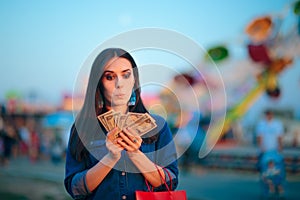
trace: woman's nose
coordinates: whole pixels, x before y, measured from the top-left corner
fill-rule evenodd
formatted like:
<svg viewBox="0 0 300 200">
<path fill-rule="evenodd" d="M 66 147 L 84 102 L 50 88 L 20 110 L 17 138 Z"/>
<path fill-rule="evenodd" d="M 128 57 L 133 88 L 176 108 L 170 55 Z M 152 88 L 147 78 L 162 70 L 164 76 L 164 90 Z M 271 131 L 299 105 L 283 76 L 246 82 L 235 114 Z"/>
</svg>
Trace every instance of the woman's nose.
<svg viewBox="0 0 300 200">
<path fill-rule="evenodd" d="M 116 88 L 120 88 L 123 87 L 123 83 L 124 85 L 122 77 L 119 77 L 119 75 L 116 79 Z"/>
</svg>

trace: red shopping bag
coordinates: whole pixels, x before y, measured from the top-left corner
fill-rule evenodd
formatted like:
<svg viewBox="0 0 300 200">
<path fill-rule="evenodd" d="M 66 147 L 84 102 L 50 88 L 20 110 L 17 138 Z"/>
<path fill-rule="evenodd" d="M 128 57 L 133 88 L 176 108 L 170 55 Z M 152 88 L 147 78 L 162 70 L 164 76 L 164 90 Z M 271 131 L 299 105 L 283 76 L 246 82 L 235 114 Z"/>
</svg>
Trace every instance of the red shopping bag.
<svg viewBox="0 0 300 200">
<path fill-rule="evenodd" d="M 187 200 L 186 196 L 186 192 L 183 190 L 180 190 L 176 191 L 165 191 L 157 192 L 149 191 L 151 192 L 143 191 L 136 191 L 136 200 Z"/>
<path fill-rule="evenodd" d="M 186 191 L 182 190 L 172 191 L 172 189 L 173 188 L 169 188 L 164 178 L 161 179 L 164 180 L 164 183 L 168 191 L 163 191 L 155 192 L 152 190 L 151 189 L 146 179 L 145 182 L 146 182 L 148 189 L 148 191 L 137 191 L 135 192 L 136 196 L 136 200 L 187 200 L 186 193 Z M 171 187 L 172 187 L 172 178 L 168 170 L 166 169 L 165 171 L 167 172 L 169 179 L 171 183 Z M 162 176 L 159 170 L 158 171 L 159 173 L 161 177 L 163 177 Z"/>
</svg>

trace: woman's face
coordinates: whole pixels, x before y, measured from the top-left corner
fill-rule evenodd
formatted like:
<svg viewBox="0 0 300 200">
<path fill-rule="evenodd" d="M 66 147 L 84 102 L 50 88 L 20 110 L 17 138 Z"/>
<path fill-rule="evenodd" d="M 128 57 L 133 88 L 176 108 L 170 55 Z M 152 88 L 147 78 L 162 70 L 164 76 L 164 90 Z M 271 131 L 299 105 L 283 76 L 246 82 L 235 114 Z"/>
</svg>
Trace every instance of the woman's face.
<svg viewBox="0 0 300 200">
<path fill-rule="evenodd" d="M 117 57 L 119 58 L 114 58 L 109 61 L 104 68 L 104 72 L 102 77 L 102 81 L 104 88 L 104 95 L 106 103 L 109 107 L 114 106 L 127 106 L 127 104 L 131 96 L 135 80 L 134 79 L 132 66 L 130 62 L 126 59 Z"/>
</svg>

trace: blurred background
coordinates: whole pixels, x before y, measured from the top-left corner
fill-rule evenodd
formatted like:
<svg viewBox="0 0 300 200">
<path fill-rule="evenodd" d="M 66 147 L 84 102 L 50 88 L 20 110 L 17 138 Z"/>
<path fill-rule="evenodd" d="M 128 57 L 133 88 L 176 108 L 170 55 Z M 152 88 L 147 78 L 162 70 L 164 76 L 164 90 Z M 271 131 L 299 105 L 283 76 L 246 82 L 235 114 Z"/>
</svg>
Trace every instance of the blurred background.
<svg viewBox="0 0 300 200">
<path fill-rule="evenodd" d="M 139 65 L 144 66 L 150 63 L 159 63 L 172 69 L 178 73 L 162 72 L 159 76 L 169 90 L 155 86 L 145 86 L 142 90 L 143 99 L 150 111 L 165 116 L 175 136 L 177 129 L 194 127 L 198 131 L 177 138 L 178 150 L 185 148 L 179 161 L 181 169 L 179 189 L 186 189 L 189 199 L 259 199 L 262 194 L 256 165 L 259 151 L 257 146 L 255 129 L 266 108 L 271 109 L 284 126 L 283 149 L 287 175 L 285 186 L 285 199 L 300 199 L 296 189 L 300 186 L 300 69 L 299 63 L 300 49 L 300 1 L 290 0 L 263 1 L 259 0 L 245 1 L 233 0 L 223 1 L 219 0 L 189 1 L 170 0 L 145 2 L 135 1 L 126 2 L 117 0 L 109 2 L 89 1 L 12 1 L 0 1 L 0 45 L 0 101 L 1 109 L 0 128 L 1 132 L 0 143 L 1 164 L 0 169 L 0 199 L 70 199 L 63 188 L 65 150 L 70 127 L 74 120 L 73 109 L 78 110 L 73 104 L 80 105 L 83 96 L 73 93 L 76 82 L 86 59 L 97 46 L 116 35 L 135 29 L 153 27 L 175 31 L 191 39 L 204 49 L 197 66 L 192 66 L 181 58 L 161 51 L 141 51 L 132 53 Z M 182 102 L 190 102 L 185 93 L 180 93 L 187 87 L 195 91 L 198 107 L 185 112 L 179 112 L 178 96 Z M 217 142 L 205 157 L 199 157 L 199 150 L 204 144 L 208 127 L 211 127 L 210 137 L 217 137 Z M 226 111 L 223 128 L 219 132 L 214 131 L 221 121 L 211 120 L 212 113 L 218 113 L 221 109 Z M 141 76 L 141 83 L 158 76 L 154 71 Z M 212 103 L 211 96 L 217 97 Z M 226 100 L 221 94 L 225 91 Z M 218 80 L 220 74 L 222 82 Z"/>
</svg>

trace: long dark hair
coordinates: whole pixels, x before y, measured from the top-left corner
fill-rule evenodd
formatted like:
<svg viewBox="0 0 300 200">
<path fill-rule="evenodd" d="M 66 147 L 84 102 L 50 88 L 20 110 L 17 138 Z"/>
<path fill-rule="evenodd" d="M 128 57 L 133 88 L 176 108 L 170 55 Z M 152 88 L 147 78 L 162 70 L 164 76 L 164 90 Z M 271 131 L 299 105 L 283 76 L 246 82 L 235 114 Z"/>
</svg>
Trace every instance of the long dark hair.
<svg viewBox="0 0 300 200">
<path fill-rule="evenodd" d="M 88 84 L 84 101 L 82 108 L 78 114 L 76 118 L 75 122 L 71 129 L 71 133 L 69 142 L 69 146 L 71 153 L 76 159 L 80 161 L 88 157 L 88 151 L 86 147 L 92 141 L 95 136 L 105 139 L 105 134 L 102 129 L 98 121 L 97 116 L 107 111 L 104 99 L 103 90 L 103 84 L 101 80 L 104 68 L 108 62 L 113 58 L 119 57 L 127 59 L 131 64 L 133 69 L 133 73 L 135 81 L 133 90 L 134 90 L 136 98 L 136 103 L 128 108 L 130 112 L 144 113 L 148 112 L 143 103 L 141 97 L 141 92 L 139 79 L 139 75 L 138 71 L 137 66 L 132 56 L 126 51 L 122 49 L 118 48 L 109 48 L 102 51 L 95 59 L 92 65 L 89 77 Z M 153 141 L 153 138 L 150 140 Z"/>
</svg>

